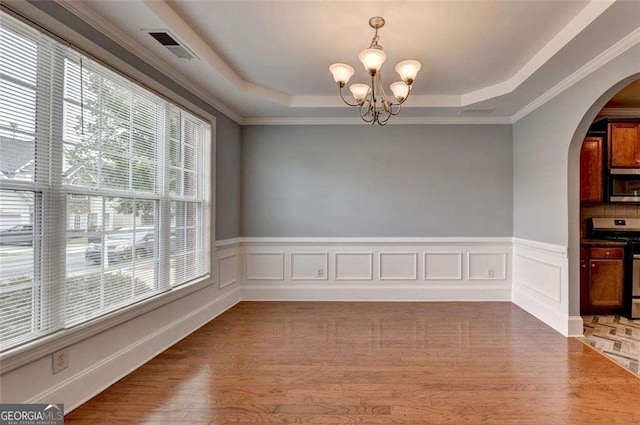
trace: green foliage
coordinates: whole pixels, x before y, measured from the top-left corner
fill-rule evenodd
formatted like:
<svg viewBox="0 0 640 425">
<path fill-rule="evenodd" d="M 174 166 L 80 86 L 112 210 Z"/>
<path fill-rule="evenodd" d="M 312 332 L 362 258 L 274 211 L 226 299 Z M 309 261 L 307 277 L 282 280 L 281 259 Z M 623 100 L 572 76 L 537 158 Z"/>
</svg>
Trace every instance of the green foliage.
<svg viewBox="0 0 640 425">
<path fill-rule="evenodd" d="M 72 171 L 69 178 L 76 184 L 94 186 L 99 182 L 102 187 L 145 192 L 155 192 L 156 160 L 157 143 L 155 127 L 157 123 L 153 104 L 127 89 L 84 68 L 83 73 L 83 111 L 76 116 L 74 129 L 78 138 L 78 143 L 65 145 L 65 158 Z M 129 215 L 134 214 L 142 218 L 142 222 L 152 222 L 156 205 L 152 200 L 135 201 L 128 199 L 120 199 L 115 209 L 117 213 Z"/>
<path fill-rule="evenodd" d="M 133 215 L 140 217 L 143 225 L 153 225 L 154 223 L 155 201 L 151 200 L 139 200 L 135 201 L 127 198 L 120 198 L 114 209 L 118 214 Z"/>
</svg>

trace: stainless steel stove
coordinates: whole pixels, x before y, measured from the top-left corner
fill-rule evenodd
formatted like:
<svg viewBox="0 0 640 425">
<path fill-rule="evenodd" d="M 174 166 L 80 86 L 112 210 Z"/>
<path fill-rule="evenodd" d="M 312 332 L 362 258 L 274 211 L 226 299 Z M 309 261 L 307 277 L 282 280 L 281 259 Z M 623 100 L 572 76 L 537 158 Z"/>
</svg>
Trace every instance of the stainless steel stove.
<svg viewBox="0 0 640 425">
<path fill-rule="evenodd" d="M 625 269 L 627 269 L 625 286 L 627 297 L 626 307 L 625 309 L 628 315 L 633 319 L 640 319 L 640 219 L 612 218 L 592 218 L 590 234 L 592 238 L 599 239 L 619 241 L 627 243 L 625 250 Z"/>
</svg>

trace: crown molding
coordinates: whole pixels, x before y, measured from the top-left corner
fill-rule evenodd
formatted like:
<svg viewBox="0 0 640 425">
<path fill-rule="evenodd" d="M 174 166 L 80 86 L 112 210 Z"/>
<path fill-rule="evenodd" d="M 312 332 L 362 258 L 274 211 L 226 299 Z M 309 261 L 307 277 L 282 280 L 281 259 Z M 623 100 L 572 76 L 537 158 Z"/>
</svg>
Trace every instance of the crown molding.
<svg viewBox="0 0 640 425">
<path fill-rule="evenodd" d="M 464 94 L 461 97 L 462 106 L 466 106 L 508 94 L 512 92 L 516 89 L 562 49 L 612 5 L 614 4 L 616 0 L 593 0 L 581 11 L 537 53 L 510 79 L 488 87 Z"/>
<path fill-rule="evenodd" d="M 177 70 L 88 7 L 79 1 L 54 0 L 61 5 L 150 65 L 156 68 L 240 125 L 362 125 L 360 117 L 289 117 L 245 118 L 222 103 L 197 84 L 187 78 Z M 462 95 L 414 95 L 407 103 L 406 107 L 447 107 L 458 108 L 512 92 L 578 34 L 613 4 L 616 0 L 592 0 L 578 15 L 509 80 L 480 90 Z M 289 96 L 243 80 L 196 34 L 164 0 L 143 0 L 146 6 L 157 15 L 191 47 L 228 81 L 233 80 L 240 92 L 273 101 L 291 108 L 347 108 L 336 96 Z M 510 117 L 396 117 L 388 123 L 395 125 L 428 124 L 462 125 L 485 124 L 513 124 L 587 76 L 640 42 L 640 28 L 638 28 Z M 183 36 L 185 31 L 191 34 L 187 37 Z M 177 25 L 182 30 L 178 31 L 173 25 Z"/>
<path fill-rule="evenodd" d="M 397 116 L 389 121 L 388 125 L 423 125 L 427 124 L 434 125 L 485 125 L 508 124 L 512 123 L 510 117 L 462 117 L 458 116 L 452 117 L 405 117 Z M 304 118 L 245 118 L 242 125 L 363 125 L 363 120 L 359 117 L 326 117 Z"/>
<path fill-rule="evenodd" d="M 512 123 L 516 122 L 557 96 L 589 75 L 596 71 L 640 42 L 640 26 L 626 36 L 593 59 L 529 104 L 516 113 L 511 117 Z"/>
<path fill-rule="evenodd" d="M 631 117 L 640 118 L 640 108 L 603 108 L 598 115 L 600 117 Z"/>
<path fill-rule="evenodd" d="M 148 64 L 159 70 L 164 74 L 195 95 L 199 97 L 207 103 L 237 123 L 242 125 L 242 117 L 237 113 L 212 96 L 205 90 L 197 84 L 187 78 L 177 70 L 154 54 L 149 50 L 138 42 L 133 39 L 88 7 L 79 1 L 75 1 L 55 0 L 58 5 L 62 6 L 87 23 L 135 55 Z"/>
</svg>

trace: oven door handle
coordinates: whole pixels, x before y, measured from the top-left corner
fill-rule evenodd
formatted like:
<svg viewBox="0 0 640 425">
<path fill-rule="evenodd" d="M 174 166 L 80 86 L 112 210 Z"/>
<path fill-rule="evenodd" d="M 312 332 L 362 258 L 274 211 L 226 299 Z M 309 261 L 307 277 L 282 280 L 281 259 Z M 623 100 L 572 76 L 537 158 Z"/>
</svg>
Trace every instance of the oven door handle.
<svg viewBox="0 0 640 425">
<path fill-rule="evenodd" d="M 640 254 L 633 254 L 633 258 L 634 260 L 639 259 L 640 259 Z"/>
</svg>

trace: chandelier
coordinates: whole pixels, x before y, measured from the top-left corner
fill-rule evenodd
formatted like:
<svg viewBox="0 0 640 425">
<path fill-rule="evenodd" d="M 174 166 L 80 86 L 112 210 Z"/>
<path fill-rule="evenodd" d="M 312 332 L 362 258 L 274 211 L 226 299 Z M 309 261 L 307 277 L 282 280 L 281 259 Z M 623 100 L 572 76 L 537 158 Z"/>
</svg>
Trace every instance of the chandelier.
<svg viewBox="0 0 640 425">
<path fill-rule="evenodd" d="M 401 81 L 396 81 L 390 85 L 390 89 L 393 94 L 393 100 L 384 92 L 381 68 L 387 57 L 381 45 L 378 44 L 378 30 L 386 24 L 383 17 L 372 17 L 369 21 L 369 26 L 376 30 L 370 46 L 359 54 L 359 58 L 371 79 L 369 84 L 352 84 L 349 88 L 356 103 L 351 103 L 344 98 L 343 89 L 355 72 L 352 66 L 342 63 L 335 63 L 328 67 L 339 88 L 341 98 L 347 105 L 359 107 L 360 115 L 363 120 L 371 125 L 376 124 L 385 125 L 391 117 L 399 113 L 402 105 L 410 95 L 412 85 L 421 66 L 420 62 L 413 60 L 406 60 L 396 64 L 395 71 L 400 75 Z"/>
</svg>

